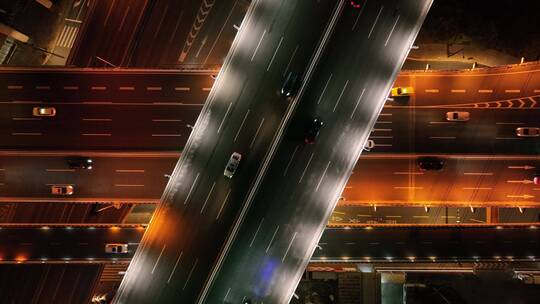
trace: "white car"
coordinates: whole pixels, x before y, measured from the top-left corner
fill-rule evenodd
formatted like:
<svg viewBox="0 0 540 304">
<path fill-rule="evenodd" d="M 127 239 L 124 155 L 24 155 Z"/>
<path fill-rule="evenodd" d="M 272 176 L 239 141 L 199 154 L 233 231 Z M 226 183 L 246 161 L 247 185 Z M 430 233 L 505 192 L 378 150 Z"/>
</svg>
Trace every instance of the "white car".
<svg viewBox="0 0 540 304">
<path fill-rule="evenodd" d="M 51 188 L 51 194 L 58 195 L 72 195 L 74 192 L 74 187 L 71 185 L 52 185 Z"/>
<path fill-rule="evenodd" d="M 106 253 L 110 253 L 119 254 L 128 253 L 128 244 L 116 243 L 105 244 L 105 251 Z"/>
<path fill-rule="evenodd" d="M 516 135 L 520 137 L 539 137 L 540 135 L 540 128 L 536 127 L 521 127 L 516 129 Z"/>
<path fill-rule="evenodd" d="M 446 115 L 446 120 L 448 121 L 465 122 L 469 120 L 470 118 L 470 113 L 468 112 L 462 111 L 464 112 L 447 112 Z"/>
<path fill-rule="evenodd" d="M 56 114 L 56 109 L 53 107 L 34 107 L 32 112 L 33 116 L 55 116 Z"/>
<path fill-rule="evenodd" d="M 242 157 L 241 153 L 233 152 L 229 159 L 224 171 L 224 176 L 229 177 L 227 178 L 232 178 L 236 171 Z"/>
</svg>

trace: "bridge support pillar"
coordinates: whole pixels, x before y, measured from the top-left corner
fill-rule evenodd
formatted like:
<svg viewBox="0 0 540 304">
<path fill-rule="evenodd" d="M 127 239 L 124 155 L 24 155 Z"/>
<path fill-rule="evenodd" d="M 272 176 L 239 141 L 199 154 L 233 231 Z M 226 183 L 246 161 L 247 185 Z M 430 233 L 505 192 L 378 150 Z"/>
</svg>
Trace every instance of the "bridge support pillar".
<svg viewBox="0 0 540 304">
<path fill-rule="evenodd" d="M 489 223 L 499 223 L 499 209 L 496 207 L 486 207 L 486 222 Z"/>
</svg>

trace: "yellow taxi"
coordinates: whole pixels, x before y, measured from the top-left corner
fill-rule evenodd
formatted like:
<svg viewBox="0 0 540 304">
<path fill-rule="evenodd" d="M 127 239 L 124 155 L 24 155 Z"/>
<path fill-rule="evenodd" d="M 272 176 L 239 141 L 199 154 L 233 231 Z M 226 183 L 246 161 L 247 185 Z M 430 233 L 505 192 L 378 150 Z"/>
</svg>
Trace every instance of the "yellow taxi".
<svg viewBox="0 0 540 304">
<path fill-rule="evenodd" d="M 405 96 L 409 96 L 412 94 L 414 94 L 414 88 L 412 87 L 393 87 L 391 91 L 391 95 L 392 97 Z"/>
</svg>

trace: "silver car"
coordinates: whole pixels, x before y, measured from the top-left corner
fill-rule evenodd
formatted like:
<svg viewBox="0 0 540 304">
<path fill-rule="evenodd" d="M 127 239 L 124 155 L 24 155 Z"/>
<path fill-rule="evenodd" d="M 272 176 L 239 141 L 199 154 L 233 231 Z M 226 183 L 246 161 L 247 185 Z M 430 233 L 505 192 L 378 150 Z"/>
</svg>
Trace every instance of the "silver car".
<svg viewBox="0 0 540 304">
<path fill-rule="evenodd" d="M 446 115 L 446 120 L 449 121 L 464 122 L 469 120 L 470 118 L 470 113 L 468 112 L 462 111 L 464 112 L 447 112 Z"/>
<path fill-rule="evenodd" d="M 72 195 L 74 192 L 74 187 L 71 185 L 52 185 L 51 188 L 51 194 L 58 195 Z"/>
<path fill-rule="evenodd" d="M 105 245 L 105 252 L 108 253 L 116 253 L 120 254 L 124 253 L 128 253 L 128 244 L 116 243 L 110 243 Z"/>
<path fill-rule="evenodd" d="M 516 129 L 516 135 L 520 137 L 539 137 L 540 135 L 540 128 L 536 127 L 521 127 Z"/>
<path fill-rule="evenodd" d="M 237 169 L 238 166 L 242 157 L 241 153 L 233 152 L 229 159 L 224 171 L 224 176 L 229 177 L 227 178 L 232 178 Z"/>
</svg>

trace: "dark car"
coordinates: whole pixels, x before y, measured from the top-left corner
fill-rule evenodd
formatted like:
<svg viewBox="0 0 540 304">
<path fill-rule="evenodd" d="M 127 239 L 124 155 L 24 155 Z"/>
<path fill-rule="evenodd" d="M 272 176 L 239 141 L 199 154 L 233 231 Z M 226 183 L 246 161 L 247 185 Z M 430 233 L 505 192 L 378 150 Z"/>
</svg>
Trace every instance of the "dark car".
<svg viewBox="0 0 540 304">
<path fill-rule="evenodd" d="M 352 0 L 349 2 L 352 7 L 357 9 L 361 7 L 360 3 L 358 2 L 360 1 Z"/>
<path fill-rule="evenodd" d="M 293 96 L 297 93 L 300 83 L 300 75 L 296 73 L 292 72 L 290 72 L 287 76 L 282 86 L 281 91 L 281 95 L 285 97 L 289 97 Z"/>
<path fill-rule="evenodd" d="M 444 167 L 444 161 L 443 159 L 436 157 L 426 156 L 424 157 L 419 157 L 417 160 L 417 164 L 420 169 L 420 170 L 427 171 L 439 171 L 443 169 Z"/>
<path fill-rule="evenodd" d="M 321 118 L 314 118 L 310 123 L 307 129 L 306 130 L 305 137 L 304 139 L 306 144 L 311 144 L 315 143 L 317 137 L 323 124 L 323 122 L 319 119 Z"/>
<path fill-rule="evenodd" d="M 536 185 L 540 185 L 540 173 L 536 173 L 533 178 L 533 183 Z"/>
<path fill-rule="evenodd" d="M 93 167 L 93 161 L 91 158 L 87 157 L 71 157 L 66 160 L 70 169 L 84 169 L 91 170 Z"/>
</svg>

